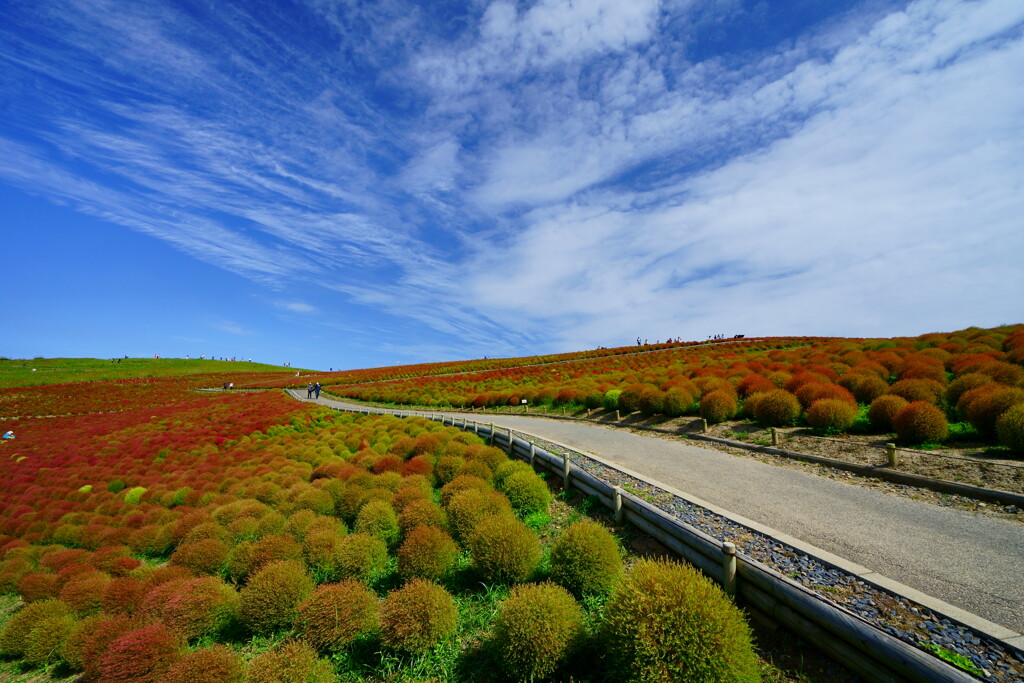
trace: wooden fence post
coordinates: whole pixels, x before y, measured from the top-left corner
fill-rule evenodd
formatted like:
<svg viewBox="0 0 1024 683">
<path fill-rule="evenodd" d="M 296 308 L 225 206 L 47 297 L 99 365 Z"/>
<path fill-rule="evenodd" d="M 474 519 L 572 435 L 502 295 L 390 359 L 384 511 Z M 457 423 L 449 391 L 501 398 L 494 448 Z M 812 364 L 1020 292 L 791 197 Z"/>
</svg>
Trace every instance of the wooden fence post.
<svg viewBox="0 0 1024 683">
<path fill-rule="evenodd" d="M 771 429 L 771 446 L 778 446 L 778 437 L 777 430 L 774 426 Z"/>
<path fill-rule="evenodd" d="M 613 488 L 614 494 L 614 517 L 617 523 L 621 524 L 623 519 L 622 494 L 622 488 L 618 486 Z"/>
<path fill-rule="evenodd" d="M 568 490 L 569 485 L 570 469 L 570 464 L 568 452 L 563 455 L 563 486 L 564 490 Z"/>
<path fill-rule="evenodd" d="M 898 461 L 896 451 L 896 445 L 893 443 L 887 443 L 886 448 L 888 463 L 889 467 L 895 467 L 898 465 Z"/>
<path fill-rule="evenodd" d="M 735 544 L 728 542 L 724 542 L 722 546 L 723 560 L 722 558 L 723 574 L 723 585 L 726 593 L 734 598 L 736 594 L 736 549 Z"/>
</svg>

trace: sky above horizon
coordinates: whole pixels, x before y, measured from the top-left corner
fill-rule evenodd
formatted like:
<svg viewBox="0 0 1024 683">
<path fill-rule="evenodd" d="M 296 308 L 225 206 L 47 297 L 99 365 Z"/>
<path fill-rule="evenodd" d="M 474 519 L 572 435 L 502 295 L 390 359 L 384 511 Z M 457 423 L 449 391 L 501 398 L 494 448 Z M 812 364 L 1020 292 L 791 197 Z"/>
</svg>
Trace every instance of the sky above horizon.
<svg viewBox="0 0 1024 683">
<path fill-rule="evenodd" d="M 717 334 L 891 337 L 1024 322 L 1024 4 L 1020 0 L 920 1 L 577 0 L 433 2 L 314 0 L 236 3 L 7 0 L 0 7 L 0 223 L 3 234 L 3 357 L 227 356 L 324 370 L 545 353 Z"/>
</svg>

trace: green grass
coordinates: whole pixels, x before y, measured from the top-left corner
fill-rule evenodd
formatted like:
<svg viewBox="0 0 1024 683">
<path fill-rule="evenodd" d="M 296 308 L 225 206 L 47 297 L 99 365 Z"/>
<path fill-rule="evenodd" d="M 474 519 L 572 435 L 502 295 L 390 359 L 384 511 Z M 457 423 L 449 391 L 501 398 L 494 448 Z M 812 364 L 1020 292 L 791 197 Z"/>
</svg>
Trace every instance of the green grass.
<svg viewBox="0 0 1024 683">
<path fill-rule="evenodd" d="M 922 642 L 918 644 L 924 649 L 934 654 L 941 659 L 967 672 L 977 676 L 984 676 L 985 672 L 979 668 L 968 658 L 958 653 L 954 652 L 935 644 Z"/>
<path fill-rule="evenodd" d="M 297 369 L 244 361 L 231 361 L 135 358 L 121 359 L 120 363 L 105 359 L 77 358 L 60 358 L 10 359 L 2 358 L 0 362 L 0 388 L 44 385 L 87 381 L 155 377 L 170 377 L 214 373 L 261 372 L 280 372 L 284 375 L 293 374 Z"/>
</svg>

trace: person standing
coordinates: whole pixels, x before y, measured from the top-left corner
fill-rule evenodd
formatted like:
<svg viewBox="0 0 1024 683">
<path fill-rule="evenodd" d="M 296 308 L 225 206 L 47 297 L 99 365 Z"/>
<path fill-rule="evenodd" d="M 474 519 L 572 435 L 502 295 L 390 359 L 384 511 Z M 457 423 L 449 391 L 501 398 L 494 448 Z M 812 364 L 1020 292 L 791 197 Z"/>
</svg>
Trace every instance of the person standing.
<svg viewBox="0 0 1024 683">
<path fill-rule="evenodd" d="M 319 382 L 317 381 L 314 386 L 314 389 L 315 397 L 318 401 L 321 390 L 321 386 Z"/>
<path fill-rule="evenodd" d="M 307 387 L 307 399 L 312 398 L 313 390 L 313 384 L 308 382 Z"/>
</svg>

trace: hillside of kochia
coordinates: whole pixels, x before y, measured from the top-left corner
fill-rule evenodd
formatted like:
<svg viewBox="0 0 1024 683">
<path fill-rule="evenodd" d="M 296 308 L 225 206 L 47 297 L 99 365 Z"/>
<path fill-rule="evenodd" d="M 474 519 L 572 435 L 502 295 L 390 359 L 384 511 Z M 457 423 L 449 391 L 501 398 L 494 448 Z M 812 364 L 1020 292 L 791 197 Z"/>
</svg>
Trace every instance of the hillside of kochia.
<svg viewBox="0 0 1024 683">
<path fill-rule="evenodd" d="M 897 434 L 902 443 L 933 443 L 962 436 L 994 440 L 1016 451 L 1024 450 L 1024 324 L 989 329 L 970 328 L 956 332 L 887 339 L 795 338 L 726 342 L 661 348 L 619 349 L 617 353 L 544 364 L 526 361 L 519 366 L 443 376 L 424 376 L 355 385 L 328 379 L 327 391 L 340 397 L 402 405 L 475 409 L 517 405 L 525 400 L 528 406 L 565 406 L 567 411 L 595 409 L 669 416 L 694 415 L 716 422 L 743 416 L 771 426 L 802 424 L 828 434 L 850 430 Z"/>
<path fill-rule="evenodd" d="M 15 666 L 61 675 L 82 671 L 86 680 L 122 681 L 360 680 L 607 680 L 621 680 L 636 671 L 628 649 L 637 642 L 636 623 L 699 620 L 724 639 L 647 643 L 682 671 L 734 671 L 736 680 L 757 680 L 760 668 L 742 614 L 716 589 L 684 566 L 641 561 L 624 571 L 623 549 L 608 530 L 553 498 L 542 477 L 472 435 L 422 419 L 344 415 L 296 402 L 281 392 L 191 392 L 192 378 L 68 383 L 48 388 L 68 415 L 0 420 L 0 430 L 16 429 L 17 437 L 0 444 L 0 656 L 0 678 Z M 624 586 L 623 606 L 607 613 L 629 616 L 628 587 L 633 575 L 684 595 L 617 621 L 604 622 L 604 605 Z M 122 407 L 112 412 L 87 411 L 113 402 Z M 701 604 L 685 606 L 691 590 Z M 536 629 L 540 613 L 547 628 Z"/>
</svg>

